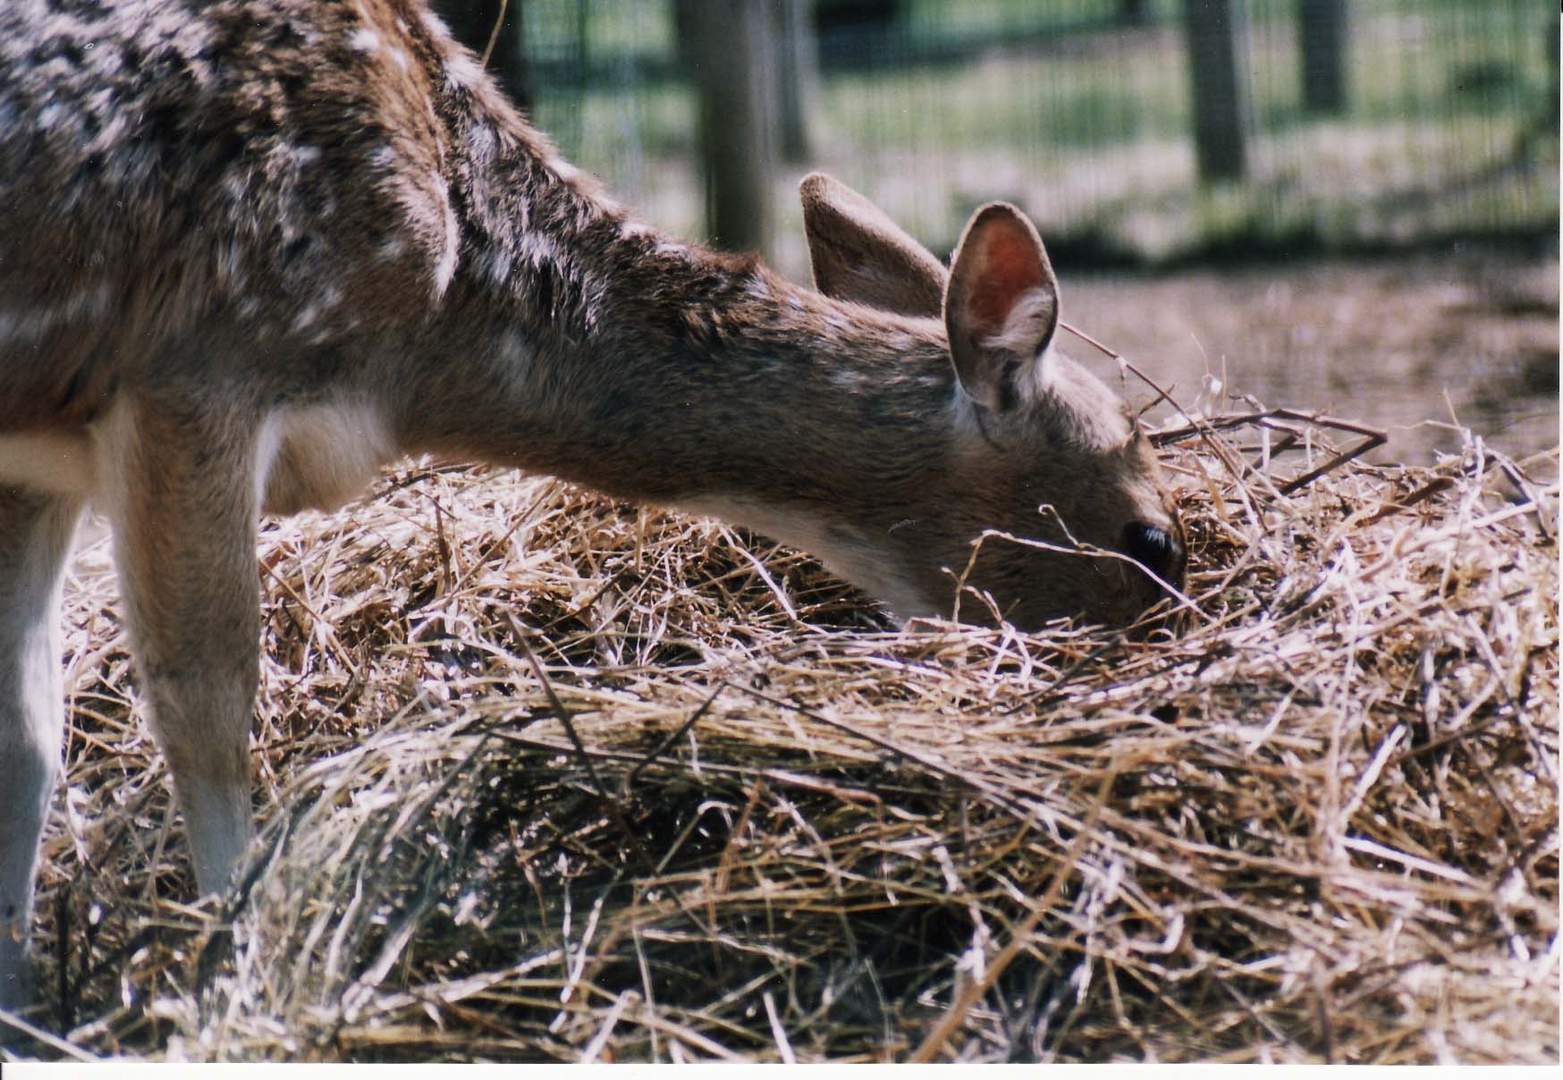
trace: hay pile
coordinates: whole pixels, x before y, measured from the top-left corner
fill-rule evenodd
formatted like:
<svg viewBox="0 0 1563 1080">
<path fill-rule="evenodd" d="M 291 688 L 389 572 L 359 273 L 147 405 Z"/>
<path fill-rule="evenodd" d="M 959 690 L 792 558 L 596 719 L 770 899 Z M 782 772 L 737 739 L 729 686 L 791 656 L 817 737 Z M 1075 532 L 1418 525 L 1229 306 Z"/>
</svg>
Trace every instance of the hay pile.
<svg viewBox="0 0 1563 1080">
<path fill-rule="evenodd" d="M 15 1055 L 241 1059 L 764 1060 L 1548 1062 L 1559 1056 L 1557 486 L 1556 453 L 1512 463 L 1468 438 L 1466 453 L 1425 469 L 1331 461 L 1338 427 L 1260 412 L 1162 436 L 1191 532 L 1193 618 L 1177 642 L 1129 642 L 1088 627 L 1031 637 L 945 625 L 902 634 L 809 560 L 713 524 L 626 508 L 552 482 L 495 472 L 409 468 L 349 511 L 266 526 L 262 558 L 268 631 L 254 753 L 264 837 L 227 904 L 198 907 L 160 760 L 130 708 L 128 665 L 108 576 L 85 573 L 70 596 L 71 789 L 47 836 L 38 926 L 46 1002 L 29 1020 L 52 1037 L 10 1042 Z"/>
</svg>

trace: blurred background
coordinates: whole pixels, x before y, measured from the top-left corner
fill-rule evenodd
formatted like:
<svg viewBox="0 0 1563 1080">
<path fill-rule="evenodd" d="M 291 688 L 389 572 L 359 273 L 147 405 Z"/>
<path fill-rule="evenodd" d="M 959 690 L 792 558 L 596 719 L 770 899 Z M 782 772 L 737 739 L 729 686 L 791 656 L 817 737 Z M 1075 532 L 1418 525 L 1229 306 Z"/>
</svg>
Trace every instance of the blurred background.
<svg viewBox="0 0 1563 1080">
<path fill-rule="evenodd" d="M 1541 451 L 1558 443 L 1559 8 L 1543 0 L 444 0 L 436 5 L 570 161 L 599 176 L 639 217 L 683 236 L 761 253 L 786 276 L 809 281 L 796 181 L 822 168 L 862 191 L 943 258 L 973 208 L 992 199 L 1012 200 L 1036 220 L 1062 279 L 1065 316 L 1210 411 L 1234 388 L 1273 404 L 1320 410 L 1391 429 L 1383 459 L 1420 460 L 1459 441 L 1448 425 L 1457 420 L 1513 454 Z"/>
</svg>

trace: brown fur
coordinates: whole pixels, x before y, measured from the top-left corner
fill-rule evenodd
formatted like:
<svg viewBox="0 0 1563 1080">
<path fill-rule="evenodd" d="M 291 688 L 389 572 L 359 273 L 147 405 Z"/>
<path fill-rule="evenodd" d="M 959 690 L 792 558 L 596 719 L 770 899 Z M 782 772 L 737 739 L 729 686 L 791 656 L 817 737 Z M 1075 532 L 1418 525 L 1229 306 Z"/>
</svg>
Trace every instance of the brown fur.
<svg viewBox="0 0 1563 1080">
<path fill-rule="evenodd" d="M 850 297 L 866 305 L 901 314 L 918 316 L 938 314 L 943 299 L 943 270 L 936 259 L 863 196 L 825 174 L 808 175 L 799 187 L 816 288 L 827 295 Z"/>
<path fill-rule="evenodd" d="M 0 634 L 0 949 L 0 998 L 19 999 L 36 839 L 59 764 L 58 585 L 81 500 L 94 498 L 110 518 L 142 693 L 186 815 L 200 887 L 220 889 L 249 832 L 244 745 L 257 672 L 256 514 L 343 501 L 396 454 L 429 451 L 554 473 L 623 497 L 718 513 L 814 551 L 905 617 L 950 614 L 964 579 L 963 616 L 1033 625 L 1068 614 L 1128 623 L 1159 598 L 1160 588 L 1123 559 L 1089 558 L 992 538 L 972 547 L 987 529 L 1056 546 L 1120 547 L 1131 523 L 1177 536 L 1152 455 L 1114 396 L 1081 368 L 1045 349 L 1057 321 L 1057 287 L 1033 229 L 1010 207 L 980 210 L 950 272 L 851 190 L 819 178 L 803 190 L 821 293 L 790 285 L 750 259 L 714 254 L 633 223 L 527 125 L 418 0 L 11 0 L 0 6 L 0 486 Z M 1176 585 L 1180 550 L 1163 571 Z"/>
</svg>

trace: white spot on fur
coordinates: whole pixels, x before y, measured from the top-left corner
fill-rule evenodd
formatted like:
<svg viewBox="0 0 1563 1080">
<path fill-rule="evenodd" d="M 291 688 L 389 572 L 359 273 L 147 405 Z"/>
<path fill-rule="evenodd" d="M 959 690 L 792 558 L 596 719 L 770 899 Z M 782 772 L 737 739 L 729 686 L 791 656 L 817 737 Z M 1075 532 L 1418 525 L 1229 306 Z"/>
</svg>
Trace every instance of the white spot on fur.
<svg viewBox="0 0 1563 1080">
<path fill-rule="evenodd" d="M 484 261 L 484 275 L 495 285 L 503 285 L 509 278 L 512 267 L 512 260 L 508 252 L 500 248 L 495 248 Z"/>
<path fill-rule="evenodd" d="M 292 321 L 291 328 L 294 332 L 302 332 L 315 323 L 320 315 L 320 308 L 314 304 L 309 304 L 304 307 Z"/>
<path fill-rule="evenodd" d="M 522 259 L 535 265 L 547 261 L 556 261 L 559 256 L 559 249 L 551 237 L 538 232 L 529 232 L 522 235 L 517 246 L 517 253 Z"/>
<path fill-rule="evenodd" d="M 407 52 L 399 47 L 395 47 L 390 50 L 390 55 L 392 60 L 401 70 L 406 71 L 410 68 L 411 59 Z"/>
<path fill-rule="evenodd" d="M 440 203 L 443 214 L 444 236 L 443 249 L 434 270 L 434 295 L 436 299 L 443 296 L 455 272 L 458 254 L 458 229 L 451 204 L 440 177 L 436 175 L 434 180 L 441 194 Z"/>
<path fill-rule="evenodd" d="M 442 39 L 448 39 L 452 36 L 446 23 L 432 11 L 426 8 L 422 13 L 422 20 L 426 30 L 434 37 Z M 399 28 L 406 29 L 406 24 L 400 17 L 397 21 Z"/>
<path fill-rule="evenodd" d="M 381 40 L 379 34 L 374 30 L 368 27 L 360 27 L 349 36 L 348 46 L 355 51 L 367 54 L 371 54 L 379 50 L 381 46 Z"/>
<path fill-rule="evenodd" d="M 476 59 L 467 51 L 459 51 L 450 55 L 445 66 L 445 77 L 452 88 L 470 89 L 478 84 L 482 77 L 483 69 Z"/>
<path fill-rule="evenodd" d="M 294 151 L 295 160 L 298 167 L 303 168 L 313 164 L 320 158 L 321 154 L 319 147 L 308 145 L 300 145 Z"/>
<path fill-rule="evenodd" d="M 496 140 L 494 131 L 492 127 L 483 123 L 475 123 L 467 133 L 467 142 L 469 151 L 476 159 L 486 159 L 492 156 L 494 151 Z"/>
</svg>

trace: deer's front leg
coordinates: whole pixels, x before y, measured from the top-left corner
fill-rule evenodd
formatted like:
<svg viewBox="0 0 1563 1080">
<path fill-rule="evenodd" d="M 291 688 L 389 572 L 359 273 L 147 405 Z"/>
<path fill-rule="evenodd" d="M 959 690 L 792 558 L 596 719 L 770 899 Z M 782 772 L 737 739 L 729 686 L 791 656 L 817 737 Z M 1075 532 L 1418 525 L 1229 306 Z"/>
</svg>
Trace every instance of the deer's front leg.
<svg viewBox="0 0 1563 1080">
<path fill-rule="evenodd" d="M 190 394 L 135 397 L 119 402 L 101 434 L 102 464 L 124 606 L 151 728 L 167 760 L 188 833 L 197 881 L 203 894 L 222 890 L 248 841 L 250 824 L 248 733 L 258 676 L 259 601 L 256 556 L 256 412 Z"/>
</svg>

